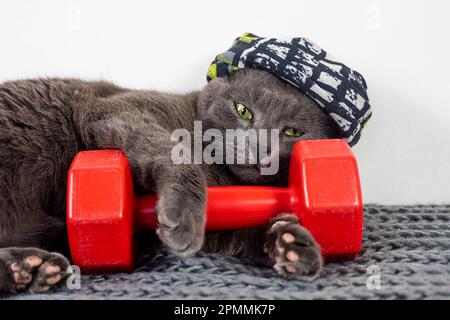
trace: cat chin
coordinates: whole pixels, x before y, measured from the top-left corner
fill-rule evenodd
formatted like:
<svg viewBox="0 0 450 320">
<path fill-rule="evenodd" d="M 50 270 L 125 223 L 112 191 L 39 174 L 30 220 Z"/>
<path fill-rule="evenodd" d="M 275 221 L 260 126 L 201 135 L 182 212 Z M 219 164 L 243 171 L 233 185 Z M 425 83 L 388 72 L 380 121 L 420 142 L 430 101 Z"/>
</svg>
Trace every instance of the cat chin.
<svg viewBox="0 0 450 320">
<path fill-rule="evenodd" d="M 268 184 L 276 180 L 276 175 L 262 175 L 260 170 L 261 169 L 254 165 L 238 165 L 228 165 L 229 169 L 233 175 L 239 179 L 243 184 L 252 184 L 263 185 Z"/>
</svg>

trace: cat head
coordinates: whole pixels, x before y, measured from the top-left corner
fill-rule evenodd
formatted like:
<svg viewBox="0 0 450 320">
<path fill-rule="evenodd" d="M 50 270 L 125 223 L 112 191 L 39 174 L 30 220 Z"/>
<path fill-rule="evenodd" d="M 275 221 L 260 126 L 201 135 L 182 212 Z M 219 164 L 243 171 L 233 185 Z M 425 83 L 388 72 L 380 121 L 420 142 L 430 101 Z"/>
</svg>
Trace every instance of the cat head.
<svg viewBox="0 0 450 320">
<path fill-rule="evenodd" d="M 266 134 L 262 129 L 267 129 L 267 144 L 258 147 L 265 147 L 268 152 L 265 158 L 258 157 L 255 164 L 239 164 L 235 162 L 231 164 L 226 164 L 231 173 L 244 183 L 259 184 L 273 183 L 275 179 L 284 184 L 287 180 L 291 150 L 296 141 L 301 140 L 339 138 L 340 134 L 337 126 L 333 120 L 323 112 L 317 103 L 288 83 L 265 71 L 253 69 L 242 69 L 234 73 L 232 77 L 220 78 L 210 81 L 200 93 L 198 103 L 198 119 L 202 121 L 203 130 L 212 129 L 218 129 L 226 136 L 226 129 L 239 129 L 246 130 L 253 129 L 257 132 Z M 278 173 L 274 175 L 261 175 L 261 166 L 269 166 L 274 157 L 278 157 Z M 272 129 L 278 129 L 278 149 L 273 145 L 273 141 L 270 136 Z M 226 148 L 234 148 L 235 157 L 239 152 L 237 144 L 227 145 Z"/>
</svg>

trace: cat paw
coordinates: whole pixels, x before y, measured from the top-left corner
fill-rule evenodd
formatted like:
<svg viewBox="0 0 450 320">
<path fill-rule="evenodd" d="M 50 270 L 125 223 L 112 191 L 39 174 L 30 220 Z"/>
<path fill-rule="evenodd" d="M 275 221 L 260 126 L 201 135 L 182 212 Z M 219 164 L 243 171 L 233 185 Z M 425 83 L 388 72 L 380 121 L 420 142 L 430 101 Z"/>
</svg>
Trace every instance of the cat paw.
<svg viewBox="0 0 450 320">
<path fill-rule="evenodd" d="M 205 211 L 204 207 L 201 203 L 197 204 L 191 203 L 175 207 L 166 205 L 162 197 L 158 205 L 158 227 L 156 232 L 163 244 L 168 248 L 170 252 L 178 256 L 183 257 L 190 256 L 194 254 L 202 248 L 204 240 L 205 229 Z"/>
<path fill-rule="evenodd" d="M 10 282 L 11 292 L 15 292 L 26 291 L 32 293 L 40 293 L 48 291 L 52 287 L 57 286 L 65 277 L 66 271 L 69 266 L 69 262 L 65 257 L 58 253 L 51 253 L 43 250 L 32 248 L 11 248 L 8 260 L 4 261 L 11 280 Z"/>
<path fill-rule="evenodd" d="M 290 214 L 284 214 L 278 216 L 272 220 L 267 231 L 267 239 L 264 245 L 264 250 L 279 275 L 288 279 L 292 279 L 311 280 L 318 276 L 322 268 L 323 262 L 320 249 L 310 232 L 300 225 L 297 217 Z"/>
</svg>

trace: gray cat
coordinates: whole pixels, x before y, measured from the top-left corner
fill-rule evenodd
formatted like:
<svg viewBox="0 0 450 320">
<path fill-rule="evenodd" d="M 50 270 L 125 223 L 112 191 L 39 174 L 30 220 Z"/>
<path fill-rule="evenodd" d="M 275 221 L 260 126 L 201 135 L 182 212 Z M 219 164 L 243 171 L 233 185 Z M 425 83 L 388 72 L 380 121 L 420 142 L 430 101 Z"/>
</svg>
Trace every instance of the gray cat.
<svg viewBox="0 0 450 320">
<path fill-rule="evenodd" d="M 322 265 L 320 249 L 309 232 L 301 226 L 294 215 L 283 213 L 273 219 L 267 226 L 236 231 L 204 233 L 206 186 L 240 184 L 286 186 L 290 152 L 293 145 L 298 139 L 319 139 L 340 137 L 338 128 L 316 103 L 293 87 L 265 71 L 246 69 L 237 72 L 231 78 L 220 78 L 209 83 L 201 91 L 184 94 L 173 94 L 125 89 L 106 82 L 88 82 L 72 79 L 41 79 L 8 82 L 0 85 L 0 293 L 43 292 L 62 282 L 69 261 L 61 254 L 67 247 L 65 228 L 65 205 L 66 175 L 72 159 L 80 150 L 119 148 L 124 151 L 131 164 L 134 186 L 137 193 L 157 192 L 159 196 L 157 234 L 162 244 L 175 255 L 188 256 L 200 250 L 252 257 L 265 257 L 281 276 L 288 278 L 314 277 L 320 272 Z M 174 165 L 170 158 L 171 150 L 175 143 L 171 139 L 172 130 L 179 128 L 192 130 L 195 119 L 203 122 L 203 130 L 214 128 L 224 131 L 228 128 L 280 129 L 279 174 L 275 176 L 260 175 L 259 165 Z"/>
</svg>

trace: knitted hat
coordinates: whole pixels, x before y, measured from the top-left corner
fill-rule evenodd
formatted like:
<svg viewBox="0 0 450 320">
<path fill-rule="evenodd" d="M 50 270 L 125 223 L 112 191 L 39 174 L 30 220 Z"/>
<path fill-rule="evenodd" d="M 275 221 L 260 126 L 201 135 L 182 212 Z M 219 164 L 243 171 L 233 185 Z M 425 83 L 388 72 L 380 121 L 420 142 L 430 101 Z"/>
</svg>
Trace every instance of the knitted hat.
<svg viewBox="0 0 450 320">
<path fill-rule="evenodd" d="M 243 36 L 237 38 L 230 49 L 216 56 L 209 68 L 206 80 L 210 81 L 218 77 L 225 77 L 240 69 L 247 68 L 253 68 L 265 70 L 288 82 L 316 101 L 320 106 L 339 126 L 342 137 L 352 146 L 358 142 L 362 128 L 372 114 L 367 93 L 367 85 L 362 75 L 336 60 L 315 44 L 306 38 L 279 39 L 271 38 L 262 38 L 250 33 L 244 33 Z"/>
</svg>

